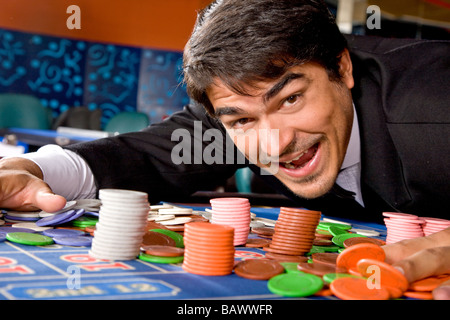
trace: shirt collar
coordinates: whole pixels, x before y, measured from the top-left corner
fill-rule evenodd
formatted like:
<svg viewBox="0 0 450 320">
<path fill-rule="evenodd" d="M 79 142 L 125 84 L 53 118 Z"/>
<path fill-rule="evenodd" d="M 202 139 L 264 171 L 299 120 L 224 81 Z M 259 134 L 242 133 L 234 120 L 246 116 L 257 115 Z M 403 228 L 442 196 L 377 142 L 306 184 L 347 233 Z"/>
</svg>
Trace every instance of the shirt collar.
<svg viewBox="0 0 450 320">
<path fill-rule="evenodd" d="M 342 162 L 341 170 L 347 168 L 360 162 L 360 139 L 359 126 L 355 108 L 353 104 L 353 121 L 351 134 L 346 153 L 343 163 Z"/>
</svg>

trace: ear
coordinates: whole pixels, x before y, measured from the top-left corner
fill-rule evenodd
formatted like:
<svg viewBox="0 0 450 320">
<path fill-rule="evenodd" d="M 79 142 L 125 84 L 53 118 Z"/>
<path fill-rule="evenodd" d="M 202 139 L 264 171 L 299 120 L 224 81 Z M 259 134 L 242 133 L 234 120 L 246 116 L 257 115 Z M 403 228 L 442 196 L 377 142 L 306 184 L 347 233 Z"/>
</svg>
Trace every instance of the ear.
<svg viewBox="0 0 450 320">
<path fill-rule="evenodd" d="M 341 77 L 342 82 L 346 84 L 346 86 L 350 89 L 352 89 L 354 85 L 353 70 L 352 63 L 349 52 L 349 51 L 345 48 L 340 57 L 339 66 L 339 70 Z"/>
</svg>

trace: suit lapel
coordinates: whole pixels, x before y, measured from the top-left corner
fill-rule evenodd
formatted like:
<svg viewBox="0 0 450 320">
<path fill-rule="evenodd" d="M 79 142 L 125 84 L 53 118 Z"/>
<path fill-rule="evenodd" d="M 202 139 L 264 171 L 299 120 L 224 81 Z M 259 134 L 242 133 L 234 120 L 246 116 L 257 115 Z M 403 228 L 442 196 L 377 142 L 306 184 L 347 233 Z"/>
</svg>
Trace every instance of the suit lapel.
<svg viewBox="0 0 450 320">
<path fill-rule="evenodd" d="M 353 99 L 359 123 L 361 143 L 361 175 L 362 193 L 366 208 L 373 205 L 377 208 L 391 207 L 398 208 L 411 201 L 403 174 L 402 164 L 392 139 L 388 126 L 384 110 L 386 102 L 383 98 L 383 91 L 388 90 L 383 85 L 382 77 L 383 71 L 375 59 L 369 58 L 363 61 L 354 58 L 354 72 L 355 82 L 360 85 L 352 91 Z M 371 77 L 364 77 L 363 74 L 371 74 Z M 365 90 L 358 90 L 362 86 Z"/>
</svg>

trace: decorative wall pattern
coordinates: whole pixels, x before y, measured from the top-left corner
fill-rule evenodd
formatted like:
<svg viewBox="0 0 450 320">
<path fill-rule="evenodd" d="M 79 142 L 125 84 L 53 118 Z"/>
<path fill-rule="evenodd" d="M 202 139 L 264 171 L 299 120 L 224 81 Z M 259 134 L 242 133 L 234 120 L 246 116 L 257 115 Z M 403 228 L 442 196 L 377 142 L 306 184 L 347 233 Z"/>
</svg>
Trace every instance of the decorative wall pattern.
<svg viewBox="0 0 450 320">
<path fill-rule="evenodd" d="M 140 57 L 140 49 L 129 48 L 111 45 L 97 44 L 89 44 L 86 54 L 85 85 L 84 104 L 92 110 L 98 108 L 102 109 L 102 126 L 111 117 L 121 111 L 133 111 L 137 109 L 137 92 Z"/>
<path fill-rule="evenodd" d="M 0 29 L 0 92 L 31 94 L 39 98 L 44 105 L 51 109 L 55 118 L 70 107 L 83 106 L 102 110 L 102 124 L 105 125 L 110 118 L 121 111 L 140 111 L 148 114 L 153 123 L 180 109 L 189 102 L 181 75 L 182 53 L 178 52 L 131 47 L 66 39 Z"/>
<path fill-rule="evenodd" d="M 186 93 L 186 89 L 182 82 L 182 56 L 180 53 L 149 50 L 143 50 L 141 60 L 141 66 L 139 84 L 138 103 L 140 110 L 148 114 L 151 119 L 160 119 L 175 112 L 180 109 L 176 106 L 183 106 L 190 102 Z"/>
</svg>

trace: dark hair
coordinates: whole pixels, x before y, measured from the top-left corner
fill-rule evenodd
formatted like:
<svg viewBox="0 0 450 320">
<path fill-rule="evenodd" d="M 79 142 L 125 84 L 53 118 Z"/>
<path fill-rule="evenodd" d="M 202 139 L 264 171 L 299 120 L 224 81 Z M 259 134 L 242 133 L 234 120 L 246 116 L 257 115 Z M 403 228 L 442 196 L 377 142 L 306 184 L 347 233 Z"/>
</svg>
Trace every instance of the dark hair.
<svg viewBox="0 0 450 320">
<path fill-rule="evenodd" d="M 207 96 L 206 91 L 217 77 L 236 93 L 246 95 L 244 85 L 251 85 L 258 81 L 272 80 L 280 77 L 292 66 L 312 61 L 324 66 L 332 80 L 340 79 L 339 62 L 341 54 L 348 44 L 335 23 L 335 19 L 324 2 L 319 0 L 217 0 L 199 13 L 194 29 L 184 51 L 184 76 L 189 96 L 204 106 L 209 113 L 213 115 L 213 108 Z"/>
</svg>

